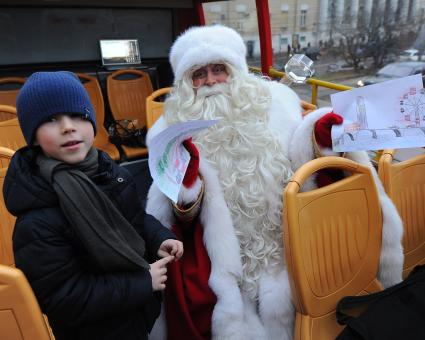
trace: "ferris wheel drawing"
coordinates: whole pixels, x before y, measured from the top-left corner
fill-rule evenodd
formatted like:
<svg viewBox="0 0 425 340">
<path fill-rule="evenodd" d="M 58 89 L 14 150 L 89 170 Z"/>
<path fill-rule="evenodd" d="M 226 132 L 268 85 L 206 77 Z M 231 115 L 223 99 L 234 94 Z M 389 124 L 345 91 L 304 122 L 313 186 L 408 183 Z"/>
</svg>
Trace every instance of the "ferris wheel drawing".
<svg viewBox="0 0 425 340">
<path fill-rule="evenodd" d="M 400 115 L 401 120 L 404 124 L 403 125 L 408 128 L 415 127 L 421 128 L 425 127 L 425 89 L 417 89 L 413 87 L 406 93 L 405 93 L 400 101 Z"/>
</svg>

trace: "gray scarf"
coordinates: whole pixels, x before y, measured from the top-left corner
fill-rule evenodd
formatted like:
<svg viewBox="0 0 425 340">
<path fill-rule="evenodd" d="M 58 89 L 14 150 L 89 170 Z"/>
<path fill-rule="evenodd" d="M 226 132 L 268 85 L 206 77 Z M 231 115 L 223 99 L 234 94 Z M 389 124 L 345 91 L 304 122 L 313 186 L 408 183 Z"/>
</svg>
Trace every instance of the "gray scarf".
<svg viewBox="0 0 425 340">
<path fill-rule="evenodd" d="M 88 251 L 97 263 L 105 270 L 112 271 L 137 270 L 150 267 L 143 257 L 145 250 L 145 243 L 143 239 L 110 200 L 90 178 L 98 172 L 98 153 L 96 149 L 92 148 L 85 159 L 77 164 L 69 164 L 47 157 L 42 153 L 36 158 L 40 169 L 41 176 L 51 184 L 58 197 L 60 206 L 69 223 L 81 240 Z"/>
</svg>

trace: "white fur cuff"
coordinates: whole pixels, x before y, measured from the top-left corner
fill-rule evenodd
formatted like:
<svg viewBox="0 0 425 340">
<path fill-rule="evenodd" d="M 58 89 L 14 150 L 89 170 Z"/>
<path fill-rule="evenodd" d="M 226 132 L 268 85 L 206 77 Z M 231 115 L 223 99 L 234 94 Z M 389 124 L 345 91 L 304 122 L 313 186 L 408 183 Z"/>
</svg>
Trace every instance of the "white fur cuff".
<svg viewBox="0 0 425 340">
<path fill-rule="evenodd" d="M 182 205 L 186 205 L 194 202 L 198 199 L 199 195 L 201 192 L 203 183 L 201 178 L 198 176 L 194 184 L 189 188 L 186 188 L 183 184 L 181 187 L 178 197 L 178 201 L 177 203 L 182 206 Z"/>
</svg>

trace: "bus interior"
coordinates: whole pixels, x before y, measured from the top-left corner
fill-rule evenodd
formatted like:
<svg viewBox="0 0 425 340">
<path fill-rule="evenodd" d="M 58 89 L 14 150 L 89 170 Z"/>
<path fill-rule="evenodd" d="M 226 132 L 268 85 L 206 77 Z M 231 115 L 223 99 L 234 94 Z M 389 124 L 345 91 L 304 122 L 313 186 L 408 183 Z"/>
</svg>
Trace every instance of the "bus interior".
<svg viewBox="0 0 425 340">
<path fill-rule="evenodd" d="M 143 85 L 142 110 L 145 118 L 139 119 L 139 128 L 151 126 L 153 117 L 147 119 L 146 98 L 159 89 L 162 100 L 173 84 L 173 74 L 168 59 L 170 48 L 176 37 L 191 26 L 206 24 L 203 9 L 204 4 L 213 1 L 191 0 L 0 0 L 0 183 L 2 185 L 8 164 L 15 150 L 23 145 L 16 119 L 14 101 L 19 90 L 26 78 L 36 71 L 48 71 L 65 70 L 77 73 L 88 90 L 97 112 L 103 112 L 97 116 L 104 128 L 103 140 L 97 142 L 109 144 L 108 134 L 115 121 L 124 118 L 117 113 L 120 104 L 115 104 L 111 87 L 113 73 L 120 80 L 134 80 L 147 75 L 149 85 Z M 414 201 L 425 201 L 423 176 L 413 175 L 423 171 L 425 160 L 423 155 L 415 156 L 408 163 L 398 167 L 393 165 L 394 150 L 387 150 L 379 153 L 375 162 L 388 193 L 400 209 L 402 217 L 408 227 L 406 244 L 415 255 L 410 258 L 406 274 L 416 264 L 425 262 L 425 210 L 423 205 L 413 204 L 411 209 L 406 205 Z M 256 8 L 259 41 L 261 52 L 258 64 L 252 66 L 251 70 L 276 79 L 281 78 L 284 74 L 273 67 L 273 57 L 270 28 L 270 14 L 267 0 L 252 0 L 252 5 Z M 127 168 L 135 177 L 140 196 L 144 201 L 152 181 L 148 166 L 148 150 L 126 150 L 122 145 L 112 146 L 110 153 L 119 164 Z M 320 312 L 326 315 L 325 325 L 319 325 L 320 331 L 313 335 L 307 319 L 302 292 L 297 290 L 297 326 L 294 339 L 327 339 L 323 336 L 329 328 L 334 336 L 342 328 L 335 323 L 335 295 Z M 4 202 L 0 201 L 0 237 L 1 242 L 6 241 L 0 245 L 1 264 L 13 266 L 11 239 L 14 221 L 4 208 Z M 306 82 L 311 88 L 311 99 L 305 103 L 305 111 L 316 107 L 318 90 L 322 87 L 339 91 L 350 90 L 348 86 L 331 83 L 312 78 Z M 132 46 L 130 56 L 110 55 L 107 48 L 111 44 L 118 46 Z M 400 179 L 400 173 L 405 170 L 408 178 L 394 185 L 393 178 Z M 307 172 L 325 166 L 325 160 L 311 166 Z M 297 279 L 307 283 L 308 279 L 299 275 L 292 281 L 296 287 Z M 316 305 L 312 309 L 317 311 L 322 300 L 311 297 Z M 343 167 L 354 169 L 352 163 L 341 163 L 335 161 Z M 8 144 L 4 139 L 6 135 L 18 140 Z M 361 167 L 356 169 L 360 176 L 367 177 Z M 0 316 L 0 325 L 9 322 Z M 406 193 L 406 187 L 411 187 L 414 192 Z M 90 83 L 94 77 L 98 85 Z M 299 274 L 302 266 L 295 269 Z M 51 334 L 44 339 L 53 339 Z M 21 339 L 36 339 L 25 336 Z M 124 87 L 123 92 L 132 90 Z M 412 194 L 412 200 L 405 197 Z M 291 192 L 294 198 L 298 193 Z M 400 200 L 399 193 L 404 196 Z M 140 94 L 140 88 L 135 89 Z M 348 287 L 345 292 L 350 293 Z M 373 209 L 373 205 L 367 207 Z"/>
</svg>

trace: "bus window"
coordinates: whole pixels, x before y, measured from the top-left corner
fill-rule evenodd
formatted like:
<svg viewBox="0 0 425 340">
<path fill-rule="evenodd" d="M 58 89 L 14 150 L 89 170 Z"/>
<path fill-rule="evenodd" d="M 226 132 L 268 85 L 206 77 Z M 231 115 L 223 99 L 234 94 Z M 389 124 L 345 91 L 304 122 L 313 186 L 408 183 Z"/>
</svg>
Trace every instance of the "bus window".
<svg viewBox="0 0 425 340">
<path fill-rule="evenodd" d="M 255 0 L 235 1 L 219 1 L 204 3 L 203 8 L 206 25 L 219 24 L 235 29 L 242 37 L 247 47 L 247 61 L 249 66 L 260 66 L 261 62 L 260 57 L 261 57 L 256 6 Z"/>
</svg>

